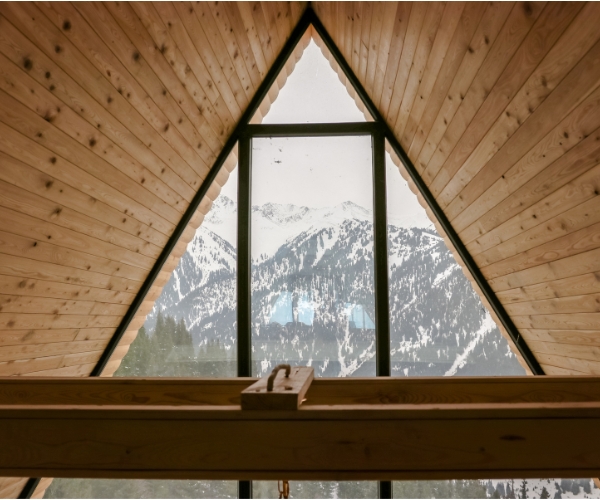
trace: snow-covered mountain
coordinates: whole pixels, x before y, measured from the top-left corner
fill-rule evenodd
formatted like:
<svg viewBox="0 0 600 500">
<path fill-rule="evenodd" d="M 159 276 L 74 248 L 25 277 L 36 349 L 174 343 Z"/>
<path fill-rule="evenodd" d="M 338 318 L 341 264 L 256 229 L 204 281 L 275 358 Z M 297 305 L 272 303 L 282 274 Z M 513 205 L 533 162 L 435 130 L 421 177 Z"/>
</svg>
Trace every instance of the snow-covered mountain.
<svg viewBox="0 0 600 500">
<path fill-rule="evenodd" d="M 281 361 L 311 364 L 321 376 L 367 376 L 375 374 L 375 354 L 372 213 L 350 201 L 333 207 L 317 208 L 269 203 L 252 208 L 253 250 L 253 351 L 256 372 L 264 373 Z M 391 222 L 389 227 L 390 301 L 392 362 L 394 375 L 523 374 L 522 370 L 491 318 L 433 227 L 398 227 Z M 146 328 L 152 329 L 158 309 L 178 318 L 183 317 L 197 345 L 216 339 L 234 355 L 236 320 L 235 272 L 236 206 L 232 200 L 222 195 L 215 203 L 147 319 Z"/>
</svg>

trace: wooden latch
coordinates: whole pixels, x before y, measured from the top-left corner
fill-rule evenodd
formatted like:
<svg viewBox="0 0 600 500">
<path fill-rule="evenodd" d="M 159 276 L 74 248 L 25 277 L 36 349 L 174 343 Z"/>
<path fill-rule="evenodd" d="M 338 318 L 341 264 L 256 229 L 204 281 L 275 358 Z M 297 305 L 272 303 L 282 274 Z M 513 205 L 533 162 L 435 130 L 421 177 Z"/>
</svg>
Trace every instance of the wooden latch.
<svg viewBox="0 0 600 500">
<path fill-rule="evenodd" d="M 277 365 L 269 376 L 260 379 L 241 393 L 241 406 L 243 410 L 297 410 L 302 402 L 314 377 L 314 369 L 310 367 L 292 367 L 288 365 Z"/>
</svg>

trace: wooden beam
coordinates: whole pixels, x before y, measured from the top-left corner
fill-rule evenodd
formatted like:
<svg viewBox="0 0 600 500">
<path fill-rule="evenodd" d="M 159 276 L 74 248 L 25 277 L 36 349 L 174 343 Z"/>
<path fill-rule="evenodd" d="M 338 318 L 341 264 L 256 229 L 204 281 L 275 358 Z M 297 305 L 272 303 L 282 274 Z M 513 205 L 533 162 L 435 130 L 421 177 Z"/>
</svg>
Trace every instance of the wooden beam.
<svg viewBox="0 0 600 500">
<path fill-rule="evenodd" d="M 312 479 L 335 480 L 536 477 L 596 477 L 600 468 L 600 437 L 596 431 L 600 422 L 600 377 L 551 377 L 441 378 L 315 379 L 300 409 L 292 411 L 242 411 L 238 395 L 256 379 L 244 378 L 226 380 L 208 379 L 0 379 L 0 476 L 206 479 Z"/>
</svg>

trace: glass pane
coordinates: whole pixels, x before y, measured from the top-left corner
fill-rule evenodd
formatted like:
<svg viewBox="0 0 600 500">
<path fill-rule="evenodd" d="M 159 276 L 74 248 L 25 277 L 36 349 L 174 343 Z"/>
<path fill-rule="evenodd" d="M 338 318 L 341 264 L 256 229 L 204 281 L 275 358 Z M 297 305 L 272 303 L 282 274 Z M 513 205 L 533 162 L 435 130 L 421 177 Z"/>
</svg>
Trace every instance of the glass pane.
<svg viewBox="0 0 600 500">
<path fill-rule="evenodd" d="M 135 339 L 114 376 L 135 377 L 157 376 L 180 377 L 236 377 L 236 313 L 237 171 L 234 170 L 195 235 Z M 237 498 L 238 481 L 202 481 L 54 479 L 45 494 L 45 498 Z"/>
<path fill-rule="evenodd" d="M 133 499 L 140 498 L 208 498 L 238 498 L 238 486 L 236 481 L 194 481 L 172 480 L 132 480 L 110 479 L 54 479 L 43 498 L 71 498 L 94 499 L 129 498 Z"/>
<path fill-rule="evenodd" d="M 237 167 L 231 174 L 201 225 L 148 316 L 144 325 L 114 376 L 236 377 L 237 373 L 236 352 L 236 322 L 237 202 Z"/>
<path fill-rule="evenodd" d="M 260 377 L 282 362 L 313 366 L 317 376 L 375 376 L 375 336 L 374 319 L 372 205 L 372 153 L 370 137 L 321 137 L 317 138 L 273 138 L 252 140 L 252 344 L 254 373 Z"/>
<path fill-rule="evenodd" d="M 476 480 L 424 481 L 397 481 L 393 483 L 393 498 L 447 498 L 451 499 L 470 498 L 600 498 L 600 490 L 592 479 L 563 479 L 547 478 L 545 479 L 520 479 Z"/>
<path fill-rule="evenodd" d="M 525 370 L 521 366 L 467 278 L 413 194 L 390 157 L 386 154 L 388 214 L 388 248 L 390 287 L 390 332 L 393 376 L 510 375 L 525 375 Z"/>
<path fill-rule="evenodd" d="M 283 123 L 322 123 L 345 122 L 365 122 L 365 117 L 359 109 L 317 45 L 311 40 L 268 112 L 261 122 L 266 124 Z"/>
<path fill-rule="evenodd" d="M 377 482 L 371 481 L 343 481 L 339 482 L 323 481 L 289 481 L 290 494 L 289 498 L 319 499 L 324 498 L 355 499 L 369 499 L 378 498 L 378 486 Z M 279 498 L 278 485 L 276 481 L 253 481 L 253 498 L 262 499 L 266 499 Z"/>
</svg>

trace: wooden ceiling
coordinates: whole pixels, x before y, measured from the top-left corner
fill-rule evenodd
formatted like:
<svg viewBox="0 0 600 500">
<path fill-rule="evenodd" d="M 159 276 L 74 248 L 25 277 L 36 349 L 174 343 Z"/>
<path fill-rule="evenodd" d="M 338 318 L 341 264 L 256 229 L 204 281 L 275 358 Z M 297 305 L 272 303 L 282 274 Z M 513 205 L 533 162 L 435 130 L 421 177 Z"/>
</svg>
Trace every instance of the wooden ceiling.
<svg viewBox="0 0 600 500">
<path fill-rule="evenodd" d="M 306 7 L 306 3 L 282 2 L 220 3 L 0 3 L 0 375 L 88 376 L 161 251 Z M 379 109 L 547 374 L 600 373 L 600 4 L 575 2 L 421 3 L 316 2 L 314 10 Z M 113 374 L 142 322 L 236 161 L 232 155 L 172 255 L 103 374 Z M 308 32 L 275 85 L 257 118 L 264 114 L 310 39 Z M 16 495 L 24 480 L 1 481 L 0 496 Z"/>
</svg>

